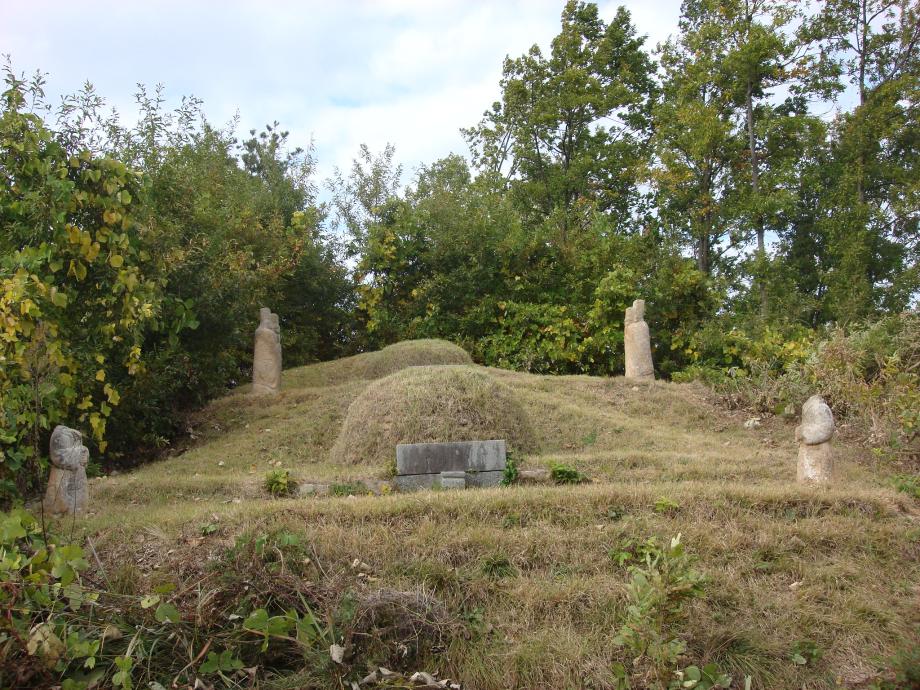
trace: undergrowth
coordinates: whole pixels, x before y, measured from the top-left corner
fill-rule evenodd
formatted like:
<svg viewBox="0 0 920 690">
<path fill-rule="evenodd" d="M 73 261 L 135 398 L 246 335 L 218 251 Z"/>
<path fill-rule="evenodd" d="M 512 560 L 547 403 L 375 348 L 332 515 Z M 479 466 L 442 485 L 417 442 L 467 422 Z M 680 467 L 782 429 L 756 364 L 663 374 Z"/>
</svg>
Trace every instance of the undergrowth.
<svg viewBox="0 0 920 690">
<path fill-rule="evenodd" d="M 64 690 L 83 690 L 93 687 L 135 688 L 198 687 L 253 687 L 268 673 L 275 675 L 310 669 L 305 687 L 328 687 L 373 660 L 396 668 L 441 647 L 454 623 L 445 606 L 428 593 L 377 589 L 344 592 L 324 579 L 324 574 L 301 537 L 287 530 L 245 536 L 191 581 L 175 581 L 164 575 L 145 592 L 133 592 L 136 582 L 127 587 L 114 587 L 101 567 L 92 569 L 85 549 L 45 532 L 36 517 L 22 510 L 0 515 L 0 688 L 59 686 Z M 343 659 L 333 660 L 331 649 L 341 647 Z"/>
</svg>

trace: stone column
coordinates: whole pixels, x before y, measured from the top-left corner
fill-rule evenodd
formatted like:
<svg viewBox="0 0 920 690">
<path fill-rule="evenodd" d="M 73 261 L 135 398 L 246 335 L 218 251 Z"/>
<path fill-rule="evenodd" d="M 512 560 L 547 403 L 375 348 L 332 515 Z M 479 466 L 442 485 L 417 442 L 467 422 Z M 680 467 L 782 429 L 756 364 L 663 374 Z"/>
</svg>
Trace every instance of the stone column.
<svg viewBox="0 0 920 690">
<path fill-rule="evenodd" d="M 831 482 L 833 475 L 833 453 L 830 440 L 836 430 L 832 411 L 820 395 L 814 395 L 807 400 L 802 408 L 802 423 L 795 429 L 795 437 L 799 444 L 797 471 L 797 481 L 802 482 L 825 483 Z"/>
<path fill-rule="evenodd" d="M 256 395 L 277 393 L 280 389 L 282 365 L 282 356 L 278 315 L 271 312 L 269 308 L 262 307 L 260 311 L 260 323 L 255 332 L 252 393 Z"/>
<path fill-rule="evenodd" d="M 85 468 L 88 462 L 88 450 L 82 443 L 82 436 L 80 432 L 59 424 L 53 431 L 50 441 L 50 453 L 51 467 L 49 481 L 43 503 L 44 510 L 52 515 L 71 514 L 79 514 L 85 512 L 88 502 L 88 484 Z"/>
<path fill-rule="evenodd" d="M 625 316 L 624 342 L 625 358 L 625 376 L 629 379 L 654 381 L 654 371 L 651 352 L 649 328 L 644 320 L 645 304 L 644 300 L 635 300 L 632 307 L 627 308 Z"/>
</svg>

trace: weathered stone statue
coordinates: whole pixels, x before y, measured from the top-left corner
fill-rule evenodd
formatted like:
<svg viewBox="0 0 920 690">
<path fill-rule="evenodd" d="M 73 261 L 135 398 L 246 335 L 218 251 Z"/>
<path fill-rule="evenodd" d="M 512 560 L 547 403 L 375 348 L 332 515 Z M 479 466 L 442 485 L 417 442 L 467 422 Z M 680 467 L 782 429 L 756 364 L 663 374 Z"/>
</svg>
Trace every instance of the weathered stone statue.
<svg viewBox="0 0 920 690">
<path fill-rule="evenodd" d="M 85 512 L 88 501 L 88 482 L 85 468 L 88 462 L 88 450 L 82 443 L 82 436 L 80 432 L 59 424 L 53 431 L 50 441 L 50 458 L 52 466 L 50 472 L 48 485 L 43 503 L 44 510 L 51 514 L 79 514 Z"/>
<path fill-rule="evenodd" d="M 260 323 L 255 332 L 252 393 L 257 394 L 276 394 L 280 389 L 282 365 L 282 356 L 278 315 L 263 307 L 260 311 Z"/>
<path fill-rule="evenodd" d="M 644 300 L 635 300 L 632 307 L 627 308 L 625 318 L 624 342 L 625 356 L 625 374 L 627 378 L 639 380 L 654 380 L 654 371 L 651 352 L 650 337 L 648 325 L 644 320 L 645 304 Z"/>
<path fill-rule="evenodd" d="M 795 437 L 799 444 L 797 472 L 797 481 L 802 482 L 826 483 L 831 481 L 833 473 L 833 453 L 830 441 L 835 431 L 835 424 L 832 412 L 821 396 L 815 395 L 807 400 L 802 408 L 802 423 L 795 429 Z"/>
</svg>

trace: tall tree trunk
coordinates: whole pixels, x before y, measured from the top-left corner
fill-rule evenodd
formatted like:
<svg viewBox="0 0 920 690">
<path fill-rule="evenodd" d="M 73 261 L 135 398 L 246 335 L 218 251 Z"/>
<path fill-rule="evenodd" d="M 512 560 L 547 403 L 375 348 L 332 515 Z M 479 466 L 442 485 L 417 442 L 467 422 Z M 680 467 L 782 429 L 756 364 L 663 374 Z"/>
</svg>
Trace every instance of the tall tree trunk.
<svg viewBox="0 0 920 690">
<path fill-rule="evenodd" d="M 748 77 L 746 93 L 746 117 L 750 152 L 752 196 L 757 207 L 754 214 L 754 218 L 757 240 L 757 266 L 755 277 L 759 287 L 761 316 L 766 317 L 768 310 L 768 299 L 766 285 L 765 266 L 766 262 L 765 247 L 765 230 L 764 221 L 759 208 L 760 198 L 759 175 L 759 161 L 757 153 L 754 123 L 753 100 L 753 81 Z"/>
<path fill-rule="evenodd" d="M 711 205 L 711 169 L 708 164 L 704 169 L 701 190 L 707 202 L 706 209 L 703 216 L 701 231 L 698 244 L 697 257 L 697 261 L 699 270 L 708 276 L 711 270 L 710 259 L 710 239 L 712 235 L 712 213 L 710 209 Z"/>
<path fill-rule="evenodd" d="M 866 97 L 865 75 L 866 69 L 867 41 L 869 28 L 868 9 L 869 0 L 860 0 L 859 9 L 861 16 L 857 18 L 857 42 L 859 66 L 859 116 L 863 117 L 862 109 L 865 103 Z M 857 144 L 858 148 L 857 173 L 857 189 L 858 203 L 861 205 L 865 203 L 865 187 L 864 183 L 865 165 L 865 134 L 857 119 Z"/>
</svg>

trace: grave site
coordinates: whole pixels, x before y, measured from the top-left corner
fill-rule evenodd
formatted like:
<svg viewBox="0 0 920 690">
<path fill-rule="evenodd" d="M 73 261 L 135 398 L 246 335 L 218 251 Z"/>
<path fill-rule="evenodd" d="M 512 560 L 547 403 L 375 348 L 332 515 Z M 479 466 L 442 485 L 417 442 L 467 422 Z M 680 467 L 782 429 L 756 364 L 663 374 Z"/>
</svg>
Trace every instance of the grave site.
<svg viewBox="0 0 920 690">
<path fill-rule="evenodd" d="M 347 2 L 0 2 L 0 690 L 920 690 L 920 0 L 351 0 Z"/>
<path fill-rule="evenodd" d="M 879 481 L 866 450 L 835 437 L 833 482 L 798 482 L 795 422 L 776 417 L 745 426 L 746 415 L 728 412 L 704 386 L 620 377 L 541 376 L 474 365 L 462 349 L 445 341 L 409 341 L 354 357 L 286 370 L 275 395 L 255 394 L 247 384 L 211 404 L 193 419 L 185 446 L 168 459 L 90 481 L 90 509 L 72 528 L 94 546 L 92 570 L 123 595 L 154 595 L 175 614 L 175 674 L 183 683 L 198 675 L 206 655 L 192 641 L 205 630 L 216 634 L 215 663 L 223 639 L 235 662 L 219 672 L 228 685 L 274 688 L 459 687 L 475 689 L 617 687 L 659 687 L 656 664 L 629 643 L 631 624 L 647 645 L 679 645 L 689 687 L 790 688 L 871 687 L 882 661 L 916 638 L 920 567 L 917 504 Z M 396 480 L 397 444 L 504 440 L 506 485 L 452 490 L 430 480 L 423 489 L 402 491 Z M 663 579 L 653 598 L 643 598 L 634 580 L 637 571 Z M 245 618 L 254 610 L 265 611 L 277 628 Z M 642 606 L 651 623 L 636 618 Z M 152 648 L 149 663 L 162 663 Z"/>
</svg>

